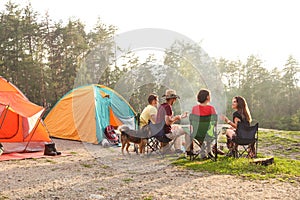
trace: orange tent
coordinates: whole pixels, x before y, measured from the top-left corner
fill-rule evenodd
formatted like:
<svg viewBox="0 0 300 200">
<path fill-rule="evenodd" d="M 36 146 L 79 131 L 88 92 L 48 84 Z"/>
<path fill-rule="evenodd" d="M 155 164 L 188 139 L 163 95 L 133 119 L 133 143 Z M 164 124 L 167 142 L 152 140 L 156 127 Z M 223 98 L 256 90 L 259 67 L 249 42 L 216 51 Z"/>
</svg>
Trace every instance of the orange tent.
<svg viewBox="0 0 300 200">
<path fill-rule="evenodd" d="M 34 151 L 38 151 L 43 150 L 45 143 L 52 142 L 47 132 L 41 121 L 41 116 L 45 109 L 29 101 L 26 97 L 18 88 L 8 81 L 2 77 L 0 77 L 0 141 L 4 147 L 4 153 L 17 152 Z"/>
<path fill-rule="evenodd" d="M 93 84 L 91 85 L 81 86 L 70 91 L 61 98 L 48 114 L 45 119 L 45 123 L 50 134 L 53 137 L 72 140 L 77 140 L 85 142 L 97 144 L 101 143 L 104 138 L 105 140 L 104 131 L 108 125 L 118 126 L 124 124 L 128 126 L 132 129 L 136 129 L 135 112 L 126 100 L 122 96 L 112 89 L 102 85 Z"/>
</svg>

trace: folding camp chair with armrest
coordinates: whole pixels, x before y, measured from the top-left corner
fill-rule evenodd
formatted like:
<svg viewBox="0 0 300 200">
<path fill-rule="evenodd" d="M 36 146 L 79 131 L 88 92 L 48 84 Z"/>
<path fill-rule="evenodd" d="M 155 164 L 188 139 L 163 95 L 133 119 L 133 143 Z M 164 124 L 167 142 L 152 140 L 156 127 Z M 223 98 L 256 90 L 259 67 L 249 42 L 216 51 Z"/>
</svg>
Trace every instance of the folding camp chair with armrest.
<svg viewBox="0 0 300 200">
<path fill-rule="evenodd" d="M 217 148 L 217 136 L 218 138 L 217 129 L 217 124 L 218 116 L 214 114 L 215 115 L 204 116 L 200 116 L 192 114 L 189 115 L 189 116 L 191 135 L 191 145 L 191 149 L 192 155 L 187 155 L 190 156 L 190 160 L 194 160 L 199 155 L 204 148 L 204 143 L 208 143 L 205 145 L 210 145 L 206 148 L 210 151 L 206 152 L 210 158 L 216 161 L 217 159 L 217 150 L 213 156 L 211 150 L 211 145 L 213 141 L 215 141 L 215 145 L 214 143 L 215 148 Z M 194 152 L 193 153 L 194 149 L 193 143 L 197 144 L 201 150 L 201 151 L 196 152 Z"/>
<path fill-rule="evenodd" d="M 147 154 L 152 154 L 150 153 L 155 152 L 161 155 L 163 155 L 170 150 L 173 145 L 176 138 L 172 140 L 173 139 L 168 138 L 164 132 L 163 128 L 164 126 L 164 122 L 162 122 L 158 124 L 152 124 L 150 121 L 149 125 L 152 133 L 152 136 L 148 139 L 147 148 Z M 161 149 L 164 148 L 164 149 L 162 152 Z M 165 145 L 167 146 L 164 146 Z"/>
<path fill-rule="evenodd" d="M 258 140 L 258 124 L 257 122 L 254 126 L 250 126 L 243 124 L 245 123 L 238 123 L 236 131 L 236 135 L 232 140 L 235 144 L 236 145 L 235 150 L 236 151 L 235 153 L 236 157 L 242 157 L 245 152 L 247 152 L 247 156 L 245 157 L 250 157 L 252 158 L 257 156 Z M 238 146 L 242 146 L 242 148 L 240 151 L 238 147 Z M 251 155 L 251 153 L 254 153 L 254 155 Z M 256 147 L 254 147 L 255 145 L 256 143 Z"/>
<path fill-rule="evenodd" d="M 154 152 L 159 153 L 159 151 L 161 147 L 161 145 L 159 141 L 154 137 L 150 137 L 148 140 L 148 141 L 146 145 L 146 151 L 147 155 L 151 155 Z"/>
</svg>

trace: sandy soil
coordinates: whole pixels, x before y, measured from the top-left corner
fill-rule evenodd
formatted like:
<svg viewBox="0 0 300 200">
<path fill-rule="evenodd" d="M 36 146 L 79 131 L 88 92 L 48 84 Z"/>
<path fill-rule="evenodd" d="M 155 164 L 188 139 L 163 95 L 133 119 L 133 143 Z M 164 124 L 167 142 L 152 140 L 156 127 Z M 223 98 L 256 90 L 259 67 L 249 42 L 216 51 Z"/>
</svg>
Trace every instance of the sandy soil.
<svg viewBox="0 0 300 200">
<path fill-rule="evenodd" d="M 290 199 L 300 199 L 300 188 L 299 183 L 283 183 L 275 180 L 261 181 L 253 181 L 245 180 L 241 177 L 225 175 L 218 175 L 181 169 L 169 164 L 170 160 L 166 158 L 162 158 L 158 155 L 142 156 L 134 154 L 122 156 L 120 147 L 103 148 L 97 145 L 85 144 L 80 142 L 54 139 L 58 150 L 64 153 L 70 153 L 70 156 L 59 156 L 48 158 L 20 160 L 16 161 L 7 161 L 1 162 L 0 177 L 1 182 L 0 187 L 0 200 L 5 199 L 47 199 L 51 200 L 66 199 L 70 200 L 77 199 L 81 200 L 86 199 L 137 199 L 152 200 L 157 199 L 161 200 L 174 199 Z"/>
</svg>

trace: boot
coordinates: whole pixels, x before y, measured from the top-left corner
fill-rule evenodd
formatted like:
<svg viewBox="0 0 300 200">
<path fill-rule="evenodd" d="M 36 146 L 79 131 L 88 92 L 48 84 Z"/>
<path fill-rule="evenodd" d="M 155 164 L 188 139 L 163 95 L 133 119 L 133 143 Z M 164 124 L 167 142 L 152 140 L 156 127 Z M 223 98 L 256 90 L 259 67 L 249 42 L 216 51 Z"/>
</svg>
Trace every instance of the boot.
<svg viewBox="0 0 300 200">
<path fill-rule="evenodd" d="M 61 152 L 58 152 L 55 146 L 55 143 L 53 143 L 53 148 L 57 155 L 61 155 Z"/>
<path fill-rule="evenodd" d="M 190 145 L 189 149 L 188 151 L 188 147 L 186 151 L 187 156 L 193 156 L 197 155 L 194 151 L 194 147 L 193 140 Z"/>
<path fill-rule="evenodd" d="M 248 154 L 247 157 L 250 158 L 255 158 L 256 157 L 254 143 L 249 145 L 247 150 Z"/>
<path fill-rule="evenodd" d="M 238 146 L 239 145 L 235 144 L 233 146 L 233 154 L 234 158 L 239 158 Z"/>
<path fill-rule="evenodd" d="M 44 155 L 55 156 L 58 154 L 56 153 L 54 145 L 56 144 L 53 143 L 49 143 L 51 144 L 45 144 Z"/>
<path fill-rule="evenodd" d="M 217 154 L 222 155 L 226 154 L 220 149 L 217 149 L 216 147 L 216 143 L 214 146 L 213 144 L 212 151 L 215 155 L 217 151 Z"/>
<path fill-rule="evenodd" d="M 234 145 L 233 140 L 232 142 L 232 138 L 231 140 L 228 136 L 227 139 L 227 140 L 226 144 L 228 149 L 232 149 Z"/>
<path fill-rule="evenodd" d="M 236 155 L 236 154 L 233 141 L 227 136 L 227 140 L 226 144 L 229 151 L 227 154 L 227 156 L 231 157 L 231 156 L 235 157 Z"/>
<path fill-rule="evenodd" d="M 4 151 L 4 149 L 2 144 L 0 142 L 0 156 Z"/>
</svg>

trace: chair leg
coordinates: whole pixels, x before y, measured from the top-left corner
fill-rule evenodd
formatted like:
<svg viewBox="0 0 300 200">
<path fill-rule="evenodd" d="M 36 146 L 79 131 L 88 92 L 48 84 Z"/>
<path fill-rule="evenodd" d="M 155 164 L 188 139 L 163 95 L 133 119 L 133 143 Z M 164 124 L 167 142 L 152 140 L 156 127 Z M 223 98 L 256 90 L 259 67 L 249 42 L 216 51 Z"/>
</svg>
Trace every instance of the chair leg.
<svg viewBox="0 0 300 200">
<path fill-rule="evenodd" d="M 224 155 L 225 153 L 220 149 L 218 149 L 216 144 L 214 144 L 212 148 L 213 153 L 216 154 L 216 153 L 220 155 Z"/>
<path fill-rule="evenodd" d="M 238 158 L 242 156 L 241 155 L 244 153 L 240 154 L 239 155 L 238 146 L 240 145 L 234 144 L 233 150 L 233 154 L 234 158 Z"/>
<path fill-rule="evenodd" d="M 190 155 L 187 156 L 190 156 L 190 160 L 194 160 L 193 156 L 194 148 L 194 143 L 192 139 L 189 141 L 191 141 L 190 148 L 190 150 L 188 151 Z M 188 153 L 187 152 L 187 154 L 188 154 Z"/>
<path fill-rule="evenodd" d="M 255 146 L 254 148 L 255 143 L 253 143 L 249 145 L 247 149 L 248 153 L 247 157 L 251 158 L 255 158 L 257 155 L 256 156 Z"/>
<path fill-rule="evenodd" d="M 160 142 L 155 138 L 149 138 L 147 143 L 146 145 L 147 149 L 146 153 L 147 151 L 147 155 L 151 155 L 152 152 L 155 152 L 159 154 L 160 152 L 159 153 L 160 147 Z"/>
<path fill-rule="evenodd" d="M 165 155 L 163 154 L 167 154 L 167 153 L 170 149 L 171 148 L 169 143 L 160 142 L 161 149 L 160 149 L 162 154 Z"/>
<path fill-rule="evenodd" d="M 228 157 L 233 156 L 235 157 L 236 156 L 236 152 L 234 146 L 234 141 L 233 143 L 232 139 L 230 139 L 227 135 L 227 140 L 226 144 L 229 151 L 226 156 L 230 156 Z"/>
<path fill-rule="evenodd" d="M 190 155 L 188 155 L 190 158 L 190 160 L 194 160 L 199 156 L 201 152 L 202 142 L 197 141 L 199 140 L 193 139 L 192 142 L 192 147 L 190 153 Z M 196 144 L 200 149 L 200 151 L 195 152 L 194 149 L 194 144 Z"/>
<path fill-rule="evenodd" d="M 246 145 L 240 145 L 242 146 L 242 150 L 239 151 L 237 147 L 234 151 L 235 153 L 236 151 L 236 158 L 240 158 L 241 157 L 246 153 L 247 155 L 244 157 L 249 158 L 255 158 L 256 156 L 255 148 L 254 145 L 256 144 L 252 143 L 254 144 Z"/>
</svg>

